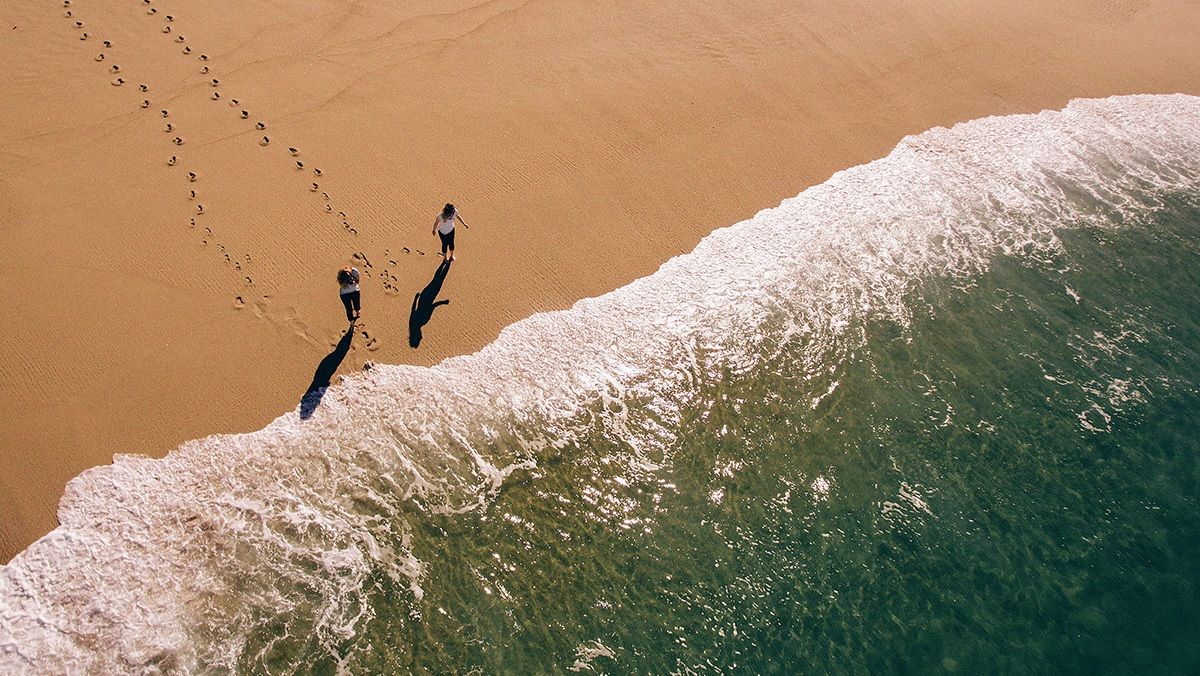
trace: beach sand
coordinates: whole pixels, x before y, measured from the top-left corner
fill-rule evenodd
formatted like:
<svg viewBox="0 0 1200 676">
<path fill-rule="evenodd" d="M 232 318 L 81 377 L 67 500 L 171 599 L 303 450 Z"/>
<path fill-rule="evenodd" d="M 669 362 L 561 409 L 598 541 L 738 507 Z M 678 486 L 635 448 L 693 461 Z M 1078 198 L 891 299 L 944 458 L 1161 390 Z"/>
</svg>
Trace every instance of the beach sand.
<svg viewBox="0 0 1200 676">
<path fill-rule="evenodd" d="M 1135 93 L 1200 92 L 1200 3 L 1074 0 L 1059 3 L 966 1 L 797 3 L 773 0 L 735 2 L 341 2 L 314 0 L 298 3 L 78 0 L 70 3 L 12 0 L 0 14 L 0 305 L 0 555 L 5 560 L 56 525 L 55 508 L 67 480 L 121 452 L 163 456 L 182 441 L 210 434 L 251 431 L 295 407 L 346 327 L 333 273 L 351 263 L 363 271 L 363 322 L 337 372 L 358 371 L 366 360 L 427 365 L 481 348 L 513 321 L 605 292 L 651 272 L 717 227 L 733 224 L 845 168 L 885 155 L 904 135 L 978 117 L 1062 107 L 1070 98 Z M 471 228 L 458 230 L 459 257 L 446 276 L 418 347 L 410 346 L 410 308 L 440 265 L 432 220 L 444 201 L 456 202 Z"/>
</svg>

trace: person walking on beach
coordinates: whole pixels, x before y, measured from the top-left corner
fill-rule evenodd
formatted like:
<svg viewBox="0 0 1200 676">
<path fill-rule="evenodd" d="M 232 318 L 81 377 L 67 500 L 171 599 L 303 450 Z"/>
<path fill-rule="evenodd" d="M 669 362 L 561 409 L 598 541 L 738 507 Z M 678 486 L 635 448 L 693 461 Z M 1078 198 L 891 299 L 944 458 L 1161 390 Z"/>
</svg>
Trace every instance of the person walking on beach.
<svg viewBox="0 0 1200 676">
<path fill-rule="evenodd" d="M 455 260 L 454 252 L 455 248 L 454 239 L 456 219 L 466 227 L 470 228 L 459 214 L 453 204 L 447 203 L 435 219 L 433 232 L 440 237 L 442 255 L 448 261 Z"/>
<path fill-rule="evenodd" d="M 360 305 L 359 272 L 356 268 L 348 266 L 338 270 L 337 278 L 340 288 L 340 297 L 345 308 L 348 321 L 353 322 L 359 317 Z"/>
</svg>

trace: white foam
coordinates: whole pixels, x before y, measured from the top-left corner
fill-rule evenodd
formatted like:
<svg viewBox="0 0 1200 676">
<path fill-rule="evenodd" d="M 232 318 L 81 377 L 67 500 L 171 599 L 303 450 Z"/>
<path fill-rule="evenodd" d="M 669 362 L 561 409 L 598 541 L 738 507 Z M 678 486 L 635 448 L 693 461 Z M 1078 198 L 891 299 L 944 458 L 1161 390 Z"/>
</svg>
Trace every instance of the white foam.
<svg viewBox="0 0 1200 676">
<path fill-rule="evenodd" d="M 746 372 L 784 352 L 798 356 L 803 378 L 826 379 L 811 397 L 823 397 L 842 360 L 864 342 L 864 317 L 909 322 L 905 300 L 919 281 L 932 276 L 966 279 L 1001 253 L 1049 263 L 1060 250 L 1060 228 L 1131 223 L 1157 206 L 1157 195 L 1200 186 L 1200 99 L 1175 94 L 1074 101 L 1064 111 L 983 119 L 906 138 L 884 159 L 847 170 L 752 219 L 710 234 L 690 254 L 673 258 L 656 273 L 611 293 L 514 324 L 478 354 L 446 360 L 432 369 L 381 365 L 328 391 L 310 420 L 290 412 L 257 433 L 191 441 L 159 461 L 124 455 L 71 481 L 60 505 L 60 526 L 0 570 L 0 669 L 3 673 L 194 671 L 261 667 L 274 640 L 322 646 L 332 654 L 370 621 L 378 573 L 407 585 L 418 599 L 427 565 L 411 547 L 410 523 L 424 511 L 464 512 L 486 503 L 512 474 L 566 448 L 597 424 L 652 467 L 669 447 L 679 411 L 703 381 Z M 908 502 L 927 511 L 919 495 Z"/>
</svg>

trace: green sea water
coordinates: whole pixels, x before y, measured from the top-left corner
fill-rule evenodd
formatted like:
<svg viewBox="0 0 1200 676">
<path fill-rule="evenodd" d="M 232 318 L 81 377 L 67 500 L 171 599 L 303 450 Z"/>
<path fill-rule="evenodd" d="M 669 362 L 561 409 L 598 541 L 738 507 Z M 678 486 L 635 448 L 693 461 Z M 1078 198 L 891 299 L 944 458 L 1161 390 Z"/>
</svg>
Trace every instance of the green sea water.
<svg viewBox="0 0 1200 676">
<path fill-rule="evenodd" d="M 332 674 L 339 662 L 356 673 L 553 673 L 572 669 L 611 673 L 1195 673 L 1200 667 L 1200 394 L 1200 206 L 1181 197 L 1135 228 L 1063 230 L 1061 253 L 1041 263 L 1010 255 L 968 279 L 924 281 L 909 293 L 910 325 L 875 319 L 854 327 L 866 340 L 833 363 L 818 383 L 786 347 L 748 372 L 723 364 L 719 354 L 697 356 L 697 397 L 687 402 L 677 436 L 662 448 L 636 448 L 599 421 L 585 438 L 508 481 L 495 499 L 476 513 L 424 518 L 413 534 L 412 549 L 428 566 L 420 600 L 384 579 L 375 580 L 375 620 L 336 655 L 277 654 L 260 663 Z M 630 418 L 655 415 L 631 403 Z"/>
</svg>

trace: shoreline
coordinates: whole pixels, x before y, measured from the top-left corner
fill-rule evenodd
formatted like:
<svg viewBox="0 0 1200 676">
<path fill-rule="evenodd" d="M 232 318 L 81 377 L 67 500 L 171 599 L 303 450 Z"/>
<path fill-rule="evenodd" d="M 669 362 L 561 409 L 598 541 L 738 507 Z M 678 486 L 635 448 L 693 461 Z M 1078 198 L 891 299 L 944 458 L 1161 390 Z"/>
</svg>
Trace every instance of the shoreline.
<svg viewBox="0 0 1200 676">
<path fill-rule="evenodd" d="M 800 17 L 787 3 L 755 3 L 714 14 L 685 2 L 650 5 L 634 15 L 571 7 L 496 3 L 474 8 L 449 4 L 441 17 L 406 15 L 406 8 L 371 8 L 369 18 L 324 2 L 301 15 L 253 6 L 218 14 L 182 8 L 173 26 L 210 59 L 183 52 L 141 8 L 104 0 L 88 11 L 85 41 L 60 10 L 23 2 L 0 52 L 33 75 L 0 79 L 5 97 L 28 105 L 0 121 L 0 203 L 3 293 L 14 319 L 3 331 L 0 400 L 8 422 L 0 427 L 0 551 L 5 561 L 55 526 L 54 510 L 67 480 L 121 452 L 161 456 L 190 438 L 256 430 L 297 405 L 345 326 L 332 273 L 345 262 L 363 269 L 363 326 L 337 372 L 357 371 L 364 361 L 424 365 L 476 351 L 517 320 L 623 286 L 691 248 L 707 233 L 750 217 L 843 169 L 883 156 L 905 135 L 981 117 L 1064 107 L 1070 99 L 1133 93 L 1200 93 L 1200 51 L 1182 26 L 1197 25 L 1200 9 L 1144 2 L 1142 11 L 1099 13 L 1081 2 L 1068 7 L 877 8 L 850 1 Z M 412 296 L 428 286 L 438 261 L 428 225 L 443 201 L 455 201 L 472 227 L 460 233 L 458 259 L 438 294 L 454 302 L 431 313 L 414 350 L 407 334 Z M 129 82 L 114 87 L 105 63 L 119 64 Z M 153 106 L 138 107 L 144 80 Z"/>
</svg>

